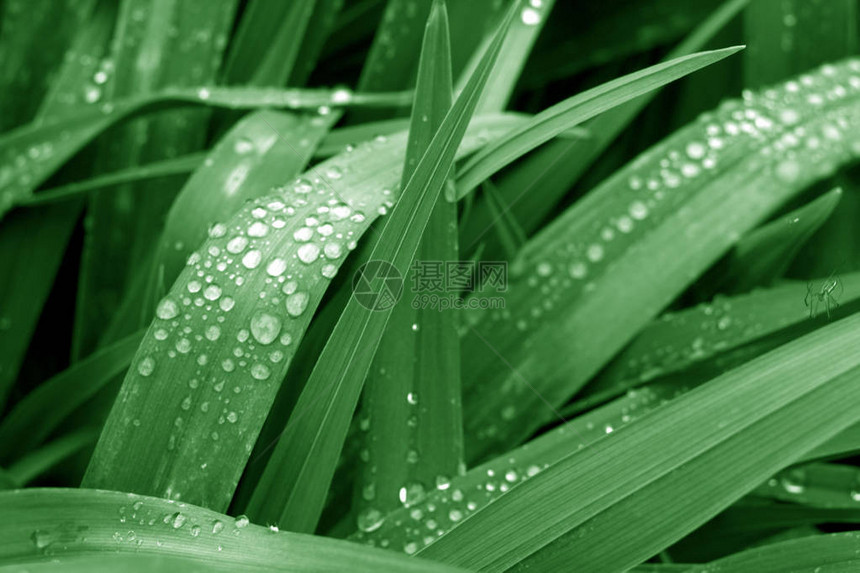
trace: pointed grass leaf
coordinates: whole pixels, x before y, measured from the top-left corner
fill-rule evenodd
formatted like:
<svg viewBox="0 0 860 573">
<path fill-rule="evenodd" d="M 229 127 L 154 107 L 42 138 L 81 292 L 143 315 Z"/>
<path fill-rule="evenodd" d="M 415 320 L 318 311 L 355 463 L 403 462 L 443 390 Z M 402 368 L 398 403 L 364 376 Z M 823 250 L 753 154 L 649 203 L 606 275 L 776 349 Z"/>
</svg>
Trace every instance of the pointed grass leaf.
<svg viewBox="0 0 860 573">
<path fill-rule="evenodd" d="M 404 105 L 409 94 L 355 94 L 347 90 L 287 90 L 270 88 L 212 87 L 186 88 L 169 88 L 149 96 L 126 99 L 103 105 L 101 109 L 73 114 L 42 123 L 30 124 L 0 136 L 0 215 L 4 214 L 16 202 L 25 198 L 88 143 L 111 126 L 145 113 L 187 105 L 200 105 L 231 109 L 253 109 L 263 107 L 273 107 L 293 109 L 316 109 L 327 106 L 338 107 L 348 105 Z"/>
<path fill-rule="evenodd" d="M 739 51 L 743 47 L 733 47 L 720 50 L 699 53 L 680 57 L 619 78 L 570 98 L 537 114 L 526 126 L 514 131 L 501 141 L 483 150 L 468 162 L 458 175 L 458 192 L 461 197 L 473 190 L 479 183 L 516 159 L 561 133 L 603 112 L 723 59 Z"/>
<path fill-rule="evenodd" d="M 46 439 L 72 411 L 94 395 L 115 376 L 125 371 L 130 363 L 144 334 L 140 332 L 103 348 L 46 381 L 19 401 L 0 421 L 0 462 L 6 463 L 19 457 Z"/>
<path fill-rule="evenodd" d="M 462 463 L 463 443 L 460 413 L 459 344 L 454 313 L 431 308 L 417 309 L 406 299 L 393 307 L 364 388 L 360 428 L 362 445 L 353 512 L 362 516 L 368 511 L 385 513 L 402 504 L 404 486 L 413 494 L 430 486 L 442 476 L 456 475 Z M 434 2 L 430 12 L 421 53 L 404 168 L 401 185 L 405 187 L 451 106 L 452 83 L 447 15 L 443 2 Z M 439 199 L 433 208 L 416 253 L 416 261 L 451 261 L 457 258 L 456 233 L 457 203 Z"/>
<path fill-rule="evenodd" d="M 303 392 L 251 499 L 248 510 L 259 519 L 276 521 L 286 529 L 311 532 L 316 527 L 352 415 L 366 376 L 390 315 L 390 306 L 380 311 L 368 309 L 355 297 L 351 297 L 320 356 Z M 383 261 L 404 276 L 410 267 L 439 194 L 449 175 L 457 148 L 464 135 L 515 11 L 515 2 L 501 24 L 481 63 L 443 121 L 414 170 L 369 257 L 369 261 Z"/>
<path fill-rule="evenodd" d="M 0 566 L 26 566 L 108 552 L 123 555 L 174 556 L 186 558 L 205 571 L 214 564 L 224 568 L 218 570 L 239 570 L 307 572 L 345 570 L 368 572 L 453 572 L 459 569 L 418 559 L 414 559 L 341 541 L 274 530 L 250 523 L 245 516 L 234 518 L 189 504 L 111 491 L 54 488 L 18 490 L 0 493 L 0 502 L 5 516 L 0 525 Z"/>
<path fill-rule="evenodd" d="M 577 391 L 650 320 L 748 232 L 806 186 L 830 174 L 839 165 L 849 162 L 860 150 L 851 126 L 860 123 L 860 107 L 856 104 L 860 83 L 853 74 L 860 70 L 860 61 L 853 59 L 823 68 L 800 82 L 792 81 L 739 101 L 729 101 L 647 151 L 586 196 L 526 244 L 513 265 L 505 299 L 505 317 L 494 311 L 473 313 L 462 351 L 472 359 L 464 365 L 464 413 L 468 456 L 475 461 L 519 441 L 553 416 L 546 403 L 558 408 Z M 537 300 L 533 290 L 548 281 L 561 281 L 562 287 Z M 801 153 L 798 148 L 811 142 L 815 153 Z M 635 277 L 636 290 L 629 289 Z"/>
<path fill-rule="evenodd" d="M 860 375 L 860 358 L 849 350 L 860 342 L 860 316 L 854 315 L 782 347 L 688 393 L 563 460 L 513 489 L 417 553 L 430 559 L 488 571 L 533 568 L 546 571 L 561 566 L 584 570 L 623 570 L 638 564 L 710 519 L 776 471 L 790 464 L 805 452 L 858 421 L 857 394 L 850 391 Z"/>
<path fill-rule="evenodd" d="M 402 170 L 407 135 L 402 133 L 373 140 L 318 165 L 274 193 L 251 202 L 227 220 L 213 223 L 208 239 L 190 257 L 184 270 L 156 310 L 156 315 L 133 362 L 97 446 L 84 481 L 85 485 L 173 497 L 178 493 L 184 500 L 219 508 L 226 508 L 280 383 L 314 311 L 346 255 L 376 218 L 393 205 L 392 189 L 396 189 Z M 471 126 L 458 152 L 460 158 L 504 133 L 508 128 L 477 120 Z M 202 479 L 207 486 L 197 489 Z"/>
</svg>

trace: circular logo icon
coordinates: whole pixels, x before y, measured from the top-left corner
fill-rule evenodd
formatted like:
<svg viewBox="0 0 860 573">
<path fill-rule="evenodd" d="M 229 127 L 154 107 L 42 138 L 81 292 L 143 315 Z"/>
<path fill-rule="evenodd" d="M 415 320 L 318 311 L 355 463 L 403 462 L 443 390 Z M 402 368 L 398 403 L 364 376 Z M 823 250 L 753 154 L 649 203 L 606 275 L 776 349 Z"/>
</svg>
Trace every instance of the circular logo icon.
<svg viewBox="0 0 860 573">
<path fill-rule="evenodd" d="M 360 267 L 353 278 L 353 295 L 358 303 L 372 311 L 382 311 L 391 309 L 399 300 L 402 295 L 403 287 L 403 279 L 401 273 L 390 263 L 380 260 L 371 260 Z"/>
</svg>

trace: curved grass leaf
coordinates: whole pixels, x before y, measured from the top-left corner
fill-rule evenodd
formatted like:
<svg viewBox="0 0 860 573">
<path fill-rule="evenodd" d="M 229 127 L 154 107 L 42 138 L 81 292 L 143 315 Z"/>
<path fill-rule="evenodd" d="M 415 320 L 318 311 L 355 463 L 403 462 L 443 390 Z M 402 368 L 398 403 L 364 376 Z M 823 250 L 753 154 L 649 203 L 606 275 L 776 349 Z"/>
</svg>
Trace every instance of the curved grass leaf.
<svg viewBox="0 0 860 573">
<path fill-rule="evenodd" d="M 149 96 L 117 101 L 104 106 L 99 110 L 76 114 L 48 122 L 25 126 L 0 137 L 0 165 L 4 166 L 0 174 L 0 216 L 17 201 L 27 197 L 31 192 L 88 143 L 109 127 L 138 115 L 184 105 L 201 105 L 232 109 L 253 109 L 263 107 L 273 107 L 293 109 L 317 109 L 322 106 L 403 105 L 408 94 L 354 94 L 346 90 L 286 90 L 270 88 L 214 87 L 170 88 Z M 14 161 L 19 155 L 25 161 Z"/>
<path fill-rule="evenodd" d="M 502 312 L 476 313 L 462 351 L 472 359 L 464 365 L 464 416 L 468 456 L 477 460 L 522 439 L 553 415 L 546 403 L 558 408 L 578 390 L 651 319 L 740 238 L 807 185 L 831 173 L 835 167 L 851 160 L 860 149 L 851 126 L 860 123 L 860 82 L 851 79 L 860 68 L 860 61 L 848 60 L 760 94 L 750 94 L 744 102 L 729 102 L 665 140 L 619 171 L 526 244 L 514 264 Z M 535 289 L 550 284 L 548 294 L 536 298 Z"/>
<path fill-rule="evenodd" d="M 825 463 L 811 463 L 790 468 L 776 475 L 755 491 L 755 495 L 817 508 L 832 509 L 838 508 L 845 509 L 860 510 L 860 470 L 854 466 Z"/>
<path fill-rule="evenodd" d="M 440 480 L 427 490 L 423 499 L 409 499 L 395 510 L 387 513 L 377 528 L 370 531 L 355 530 L 355 523 L 350 524 L 351 539 L 412 554 L 433 538 L 446 533 L 474 513 L 481 510 L 517 485 L 523 483 L 574 452 L 590 446 L 600 439 L 653 410 L 689 389 L 678 384 L 654 384 L 632 392 L 621 398 L 568 421 L 526 443 L 449 480 Z"/>
<path fill-rule="evenodd" d="M 284 2 L 277 0 L 255 0 L 248 5 L 237 29 L 229 55 L 226 61 L 223 76 L 224 83 L 260 86 L 285 86 L 297 62 L 303 42 L 307 41 L 306 32 L 311 20 L 317 0 L 300 0 L 293 2 Z"/>
<path fill-rule="evenodd" d="M 603 113 L 589 121 L 584 126 L 590 135 L 589 141 L 551 141 L 525 157 L 498 179 L 499 194 L 529 235 L 533 233 L 553 212 L 563 197 L 607 148 L 656 96 L 658 92 L 654 91 Z M 693 32 L 666 55 L 663 61 L 692 54 L 702 49 L 737 16 L 750 0 L 727 0 L 697 26 Z M 481 240 L 492 240 L 486 235 L 500 219 L 488 205 L 484 209 L 479 199 L 472 219 L 461 228 L 461 242 L 467 252 L 476 247 Z M 677 9 L 673 12 L 676 16 L 681 11 Z M 491 244 L 487 250 L 494 251 Z"/>
<path fill-rule="evenodd" d="M 83 483 L 93 486 L 182 498 L 212 507 L 226 507 L 279 385 L 314 311 L 347 252 L 391 200 L 401 173 L 406 136 L 399 135 L 372 141 L 320 164 L 275 194 L 255 200 L 227 221 L 211 226 L 209 239 L 193 255 L 159 308 L 111 412 Z M 464 156 L 504 132 L 476 119 L 458 152 Z"/>
<path fill-rule="evenodd" d="M 749 571 L 760 573 L 780 573 L 791 571 L 849 572 L 860 568 L 860 532 L 846 532 L 810 537 L 763 546 L 738 553 L 704 565 L 691 565 L 682 571 L 689 573 L 739 573 Z"/>
<path fill-rule="evenodd" d="M 0 90 L 4 95 L 0 104 L 0 133 L 29 120 L 38 112 L 43 95 L 50 90 L 52 76 L 56 70 L 62 68 L 63 56 L 80 26 L 86 21 L 93 10 L 94 0 L 75 1 L 69 0 L 34 0 L 10 0 L 0 5 Z"/>
<path fill-rule="evenodd" d="M 797 282 L 732 297 L 717 297 L 712 301 L 687 310 L 665 314 L 644 328 L 637 336 L 584 390 L 588 395 L 587 401 L 580 406 L 579 410 L 623 392 L 630 388 L 657 378 L 679 372 L 693 365 L 774 335 L 793 327 L 814 328 L 826 324 L 826 316 L 823 303 L 816 303 L 816 316 L 811 316 L 812 309 L 806 302 L 811 285 Z M 837 302 L 843 306 L 860 300 L 860 273 L 849 273 L 839 279 L 845 287 Z M 815 294 L 828 279 L 810 282 Z"/>
<path fill-rule="evenodd" d="M 66 458 L 88 446 L 94 445 L 97 438 L 97 432 L 90 430 L 84 430 L 67 434 L 27 454 L 8 467 L 7 473 L 16 483 L 15 487 L 22 487 Z"/>
<path fill-rule="evenodd" d="M 805 452 L 858 421 L 858 406 L 850 391 L 860 376 L 860 360 L 848 350 L 860 342 L 860 316 L 852 316 L 786 345 L 688 393 L 554 465 L 504 495 L 420 551 L 420 555 L 461 566 L 491 571 L 532 567 L 542 571 L 562 566 L 585 570 L 622 570 L 638 564 L 704 523 L 776 471 L 792 463 Z"/>
<path fill-rule="evenodd" d="M 801 248 L 809 239 L 830 217 L 843 195 L 841 188 L 836 188 L 805 205 L 751 232 L 740 240 L 733 250 L 725 264 L 719 265 L 709 274 L 715 278 L 712 284 L 717 285 L 720 291 L 727 293 L 748 291 L 757 286 L 765 286 L 782 277 Z"/>
<path fill-rule="evenodd" d="M 115 376 L 125 371 L 141 341 L 143 332 L 130 336 L 98 351 L 48 380 L 31 392 L 19 402 L 5 415 L 0 423 L 0 461 L 7 463 L 24 454 L 47 438 L 72 411 L 86 401 Z"/>
<path fill-rule="evenodd" d="M 355 297 L 351 297 L 323 350 L 297 403 L 295 409 L 250 501 L 248 510 L 259 519 L 273 521 L 290 530 L 313 531 L 317 524 L 348 428 L 366 376 L 390 316 L 390 304 L 380 310 L 369 308 Z M 391 216 L 386 220 L 379 239 L 371 250 L 369 261 L 384 261 L 404 276 L 412 264 L 422 236 L 442 188 L 449 176 L 455 156 L 515 13 L 515 3 L 508 12 L 479 66 L 445 117 L 404 188 Z M 377 281 L 382 277 L 370 270 L 364 281 Z"/>
<path fill-rule="evenodd" d="M 723 59 L 739 51 L 743 47 L 733 47 L 707 52 L 702 52 L 677 58 L 622 77 L 572 97 L 537 114 L 526 126 L 514 131 L 491 147 L 484 149 L 467 163 L 458 175 L 458 193 L 460 198 L 471 191 L 482 181 L 521 156 L 556 136 L 563 131 L 614 107 Z"/>
<path fill-rule="evenodd" d="M 262 569 L 271 571 L 312 572 L 327 570 L 429 572 L 458 571 L 449 567 L 340 541 L 274 530 L 251 524 L 244 515 L 235 519 L 200 507 L 161 499 L 109 491 L 66 489 L 28 489 L 0 493 L 5 518 L 0 525 L 0 566 L 32 565 L 104 552 L 187 558 L 199 567 L 222 566 L 231 570 Z"/>
<path fill-rule="evenodd" d="M 401 504 L 407 488 L 412 488 L 412 494 L 435 482 L 439 476 L 456 475 L 462 463 L 463 444 L 460 408 L 459 343 L 454 313 L 431 308 L 414 308 L 411 300 L 406 297 L 394 305 L 372 363 L 362 397 L 361 434 L 362 450 L 353 511 L 361 516 L 376 512 L 385 513 Z M 435 1 L 429 16 L 422 49 L 401 187 L 405 188 L 451 105 L 453 91 L 447 13 L 443 3 Z M 415 256 L 416 265 L 423 261 L 437 264 L 457 260 L 456 228 L 458 206 L 453 202 L 438 199 L 429 216 Z"/>
</svg>

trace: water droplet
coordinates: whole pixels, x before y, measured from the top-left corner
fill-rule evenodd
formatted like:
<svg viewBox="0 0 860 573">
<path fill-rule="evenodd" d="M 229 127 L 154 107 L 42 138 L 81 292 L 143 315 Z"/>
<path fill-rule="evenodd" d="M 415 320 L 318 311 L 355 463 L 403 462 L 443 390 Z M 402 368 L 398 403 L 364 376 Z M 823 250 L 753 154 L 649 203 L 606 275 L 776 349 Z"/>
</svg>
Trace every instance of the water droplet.
<svg viewBox="0 0 860 573">
<path fill-rule="evenodd" d="M 262 253 L 258 250 L 251 250 L 243 256 L 242 261 L 243 266 L 249 269 L 253 269 L 257 267 L 260 263 L 262 259 Z"/>
<path fill-rule="evenodd" d="M 204 297 L 208 300 L 213 301 L 218 299 L 222 295 L 222 290 L 219 286 L 215 284 L 210 284 L 204 291 Z"/>
<path fill-rule="evenodd" d="M 285 272 L 287 265 L 286 261 L 281 258 L 275 258 L 268 264 L 266 270 L 269 275 L 274 277 L 279 276 Z"/>
<path fill-rule="evenodd" d="M 294 292 L 293 294 L 289 295 L 286 301 L 286 308 L 289 315 L 295 317 L 301 316 L 307 306 L 309 299 L 308 294 L 304 292 Z"/>
<path fill-rule="evenodd" d="M 280 333 L 281 327 L 281 320 L 276 316 L 264 311 L 259 311 L 252 316 L 250 324 L 250 331 L 253 336 L 260 344 L 267 345 L 271 343 L 277 338 Z"/>
<path fill-rule="evenodd" d="M 179 315 L 179 308 L 176 302 L 169 298 L 162 299 L 157 307 L 156 312 L 157 317 L 164 320 L 169 320 Z"/>
<path fill-rule="evenodd" d="M 366 532 L 372 532 L 378 529 L 383 524 L 384 516 L 378 509 L 368 507 L 362 510 L 357 517 L 357 525 L 360 530 Z"/>
<path fill-rule="evenodd" d="M 228 242 L 226 247 L 228 252 L 233 254 L 237 254 L 244 250 L 247 246 L 249 241 L 245 236 L 240 235 L 233 238 Z"/>
<path fill-rule="evenodd" d="M 151 375 L 154 370 L 155 366 L 155 361 L 152 357 L 148 356 L 140 361 L 137 368 L 139 375 L 146 377 Z"/>
<path fill-rule="evenodd" d="M 235 306 L 235 301 L 231 296 L 227 296 L 220 299 L 219 303 L 219 307 L 225 312 L 229 311 Z"/>
<path fill-rule="evenodd" d="M 421 502 L 425 496 L 425 490 L 422 484 L 414 482 L 400 488 L 399 493 L 399 499 L 404 506 L 408 507 Z"/>
<path fill-rule="evenodd" d="M 312 263 L 318 258 L 320 251 L 319 247 L 313 243 L 307 243 L 298 248 L 297 254 L 299 258 L 303 263 L 308 264 Z"/>
<path fill-rule="evenodd" d="M 536 25 L 541 22 L 541 18 L 540 13 L 532 8 L 524 8 L 521 13 L 521 20 L 524 24 L 528 26 L 532 26 Z"/>
<path fill-rule="evenodd" d="M 235 520 L 235 527 L 240 529 L 246 527 L 250 524 L 250 520 L 247 516 L 243 514 L 236 517 Z"/>
<path fill-rule="evenodd" d="M 265 380 L 269 378 L 271 374 L 269 367 L 261 363 L 257 363 L 252 366 L 250 371 L 253 378 L 257 380 Z"/>
<path fill-rule="evenodd" d="M 267 235 L 269 230 L 267 225 L 259 221 L 256 221 L 249 227 L 247 232 L 248 236 L 253 237 L 263 237 Z"/>
<path fill-rule="evenodd" d="M 187 518 L 180 512 L 174 513 L 170 519 L 170 524 L 174 529 L 178 529 L 182 527 L 185 523 Z"/>
</svg>

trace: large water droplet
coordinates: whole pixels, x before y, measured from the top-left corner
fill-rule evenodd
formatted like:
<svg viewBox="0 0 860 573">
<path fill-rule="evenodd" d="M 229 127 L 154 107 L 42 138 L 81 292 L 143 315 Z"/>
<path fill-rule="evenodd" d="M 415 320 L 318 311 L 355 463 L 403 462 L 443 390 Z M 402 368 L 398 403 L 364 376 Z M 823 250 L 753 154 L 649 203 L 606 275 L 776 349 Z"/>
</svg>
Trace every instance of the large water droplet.
<svg viewBox="0 0 860 573">
<path fill-rule="evenodd" d="M 289 295 L 286 301 L 286 307 L 287 311 L 291 316 L 296 317 L 300 316 L 303 313 L 307 306 L 309 298 L 307 293 L 303 292 L 294 292 L 293 294 Z"/>
<path fill-rule="evenodd" d="M 157 317 L 164 320 L 169 320 L 179 315 L 179 308 L 176 302 L 169 298 L 162 299 L 157 307 L 156 312 Z"/>
<path fill-rule="evenodd" d="M 250 325 L 251 334 L 260 344 L 267 345 L 271 343 L 277 338 L 280 333 L 282 323 L 279 317 L 268 313 L 264 311 L 259 311 L 253 315 Z"/>
</svg>

